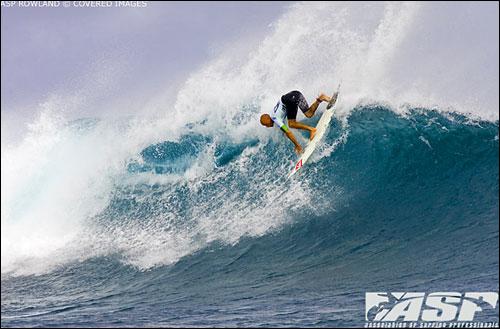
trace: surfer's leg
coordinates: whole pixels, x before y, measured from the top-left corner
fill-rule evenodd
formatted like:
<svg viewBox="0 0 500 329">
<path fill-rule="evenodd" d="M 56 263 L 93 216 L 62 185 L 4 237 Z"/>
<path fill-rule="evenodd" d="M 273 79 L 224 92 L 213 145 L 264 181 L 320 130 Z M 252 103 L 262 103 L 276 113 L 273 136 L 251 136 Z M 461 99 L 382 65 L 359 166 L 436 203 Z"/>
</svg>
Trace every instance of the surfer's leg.
<svg viewBox="0 0 500 329">
<path fill-rule="evenodd" d="M 312 140 L 313 139 L 316 132 L 316 128 L 312 127 L 296 121 L 297 120 L 291 119 L 289 119 L 288 122 L 290 128 L 300 129 L 302 130 L 306 130 L 310 132 L 310 140 Z"/>
<path fill-rule="evenodd" d="M 304 114 L 307 118 L 309 118 L 313 117 L 319 105 L 319 103 L 318 101 L 314 101 L 311 106 Z"/>
<path fill-rule="evenodd" d="M 320 93 L 320 94 L 315 100 L 310 107 L 306 109 L 306 111 L 303 110 L 304 115 L 309 118 L 311 118 L 315 113 L 318 108 L 319 104 L 323 101 L 325 101 L 329 102 L 331 98 L 323 93 Z"/>
</svg>

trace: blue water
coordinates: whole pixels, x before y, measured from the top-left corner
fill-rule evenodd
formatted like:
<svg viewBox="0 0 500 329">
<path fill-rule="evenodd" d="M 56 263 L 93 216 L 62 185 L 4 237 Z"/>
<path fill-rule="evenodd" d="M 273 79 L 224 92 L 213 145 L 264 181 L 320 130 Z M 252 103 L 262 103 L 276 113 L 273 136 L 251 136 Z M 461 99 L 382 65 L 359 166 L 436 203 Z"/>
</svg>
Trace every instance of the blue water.
<svg viewBox="0 0 500 329">
<path fill-rule="evenodd" d="M 215 149 L 208 155 L 212 170 L 193 181 L 158 181 L 154 183 L 117 183 L 108 206 L 88 222 L 104 231 L 117 232 L 126 223 L 147 232 L 190 232 L 201 224 L 214 226 L 188 235 L 193 249 L 172 261 L 145 266 L 131 260 L 130 253 L 117 249 L 100 256 L 72 260 L 37 275 L 1 274 L 1 327 L 30 326 L 56 327 L 75 326 L 314 326 L 362 326 L 364 322 L 364 293 L 372 291 L 498 291 L 499 267 L 499 122 L 475 121 L 465 116 L 415 108 L 403 117 L 381 106 L 355 108 L 345 124 L 334 120 L 316 156 L 293 181 L 276 181 L 270 170 L 281 170 L 286 175 L 292 145 L 283 139 L 247 139 L 236 141 L 189 131 L 176 141 L 164 141 L 149 145 L 123 166 L 123 178 L 146 174 L 157 176 L 181 175 L 189 170 L 194 162 L 203 157 L 208 143 Z M 284 219 L 258 233 L 222 238 L 225 231 L 232 235 L 234 224 L 273 222 L 284 213 Z M 498 309 L 476 315 L 476 321 L 498 321 Z M 289 201 L 287 191 L 308 199 L 305 203 Z M 325 151 L 343 135 L 348 136 L 330 153 Z M 271 197 L 278 208 L 261 209 Z M 244 152 L 260 146 L 259 151 L 250 157 Z M 160 221 L 158 215 L 175 214 Z M 268 185 L 274 187 L 270 195 L 265 193 Z M 218 236 L 210 238 L 214 229 Z"/>
</svg>

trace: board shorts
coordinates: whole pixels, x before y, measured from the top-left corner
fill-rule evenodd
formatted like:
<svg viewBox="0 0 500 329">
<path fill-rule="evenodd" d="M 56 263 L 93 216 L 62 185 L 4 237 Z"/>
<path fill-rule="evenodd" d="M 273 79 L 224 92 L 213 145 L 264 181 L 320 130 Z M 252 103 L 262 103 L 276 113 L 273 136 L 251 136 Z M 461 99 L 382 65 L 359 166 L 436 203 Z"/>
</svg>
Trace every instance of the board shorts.
<svg viewBox="0 0 500 329">
<path fill-rule="evenodd" d="M 301 92 L 295 90 L 288 93 L 282 96 L 279 101 L 274 108 L 271 117 L 278 127 L 282 129 L 284 132 L 288 132 L 288 120 L 295 120 L 297 115 L 299 107 L 303 113 L 307 112 L 309 106 L 305 98 Z"/>
<path fill-rule="evenodd" d="M 287 116 L 288 119 L 295 120 L 298 112 L 299 107 L 303 113 L 307 112 L 309 106 L 305 98 L 301 92 L 295 90 L 290 92 L 286 94 L 281 97 L 281 101 L 286 108 Z"/>
</svg>

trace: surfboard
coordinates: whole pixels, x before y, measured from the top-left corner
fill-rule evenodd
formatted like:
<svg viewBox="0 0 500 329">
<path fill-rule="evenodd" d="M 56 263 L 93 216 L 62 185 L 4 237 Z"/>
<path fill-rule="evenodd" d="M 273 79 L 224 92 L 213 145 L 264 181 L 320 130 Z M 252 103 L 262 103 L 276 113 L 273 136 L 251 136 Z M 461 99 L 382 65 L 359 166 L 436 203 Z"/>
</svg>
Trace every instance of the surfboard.
<svg viewBox="0 0 500 329">
<path fill-rule="evenodd" d="M 292 177 L 294 174 L 302 168 L 312 154 L 325 133 L 333 116 L 334 112 L 332 108 L 336 103 L 338 97 L 340 86 L 340 84 L 336 92 L 334 92 L 329 103 L 327 105 L 326 109 L 322 115 L 316 126 L 317 131 L 312 141 L 309 142 L 304 151 L 296 162 L 288 178 Z"/>
</svg>

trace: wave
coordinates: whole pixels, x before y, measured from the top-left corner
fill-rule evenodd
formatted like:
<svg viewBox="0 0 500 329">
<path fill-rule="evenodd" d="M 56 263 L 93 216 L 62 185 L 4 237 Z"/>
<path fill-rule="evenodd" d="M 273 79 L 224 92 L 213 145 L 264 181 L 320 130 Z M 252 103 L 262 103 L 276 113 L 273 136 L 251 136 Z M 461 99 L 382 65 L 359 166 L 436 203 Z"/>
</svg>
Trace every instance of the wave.
<svg viewBox="0 0 500 329">
<path fill-rule="evenodd" d="M 118 254 L 123 262 L 143 269 L 172 263 L 217 241 L 233 246 L 244 236 L 260 236 L 279 229 L 303 217 L 304 212 L 335 217 L 335 210 L 363 200 L 366 207 L 374 203 L 384 206 L 384 212 L 391 211 L 389 222 L 402 216 L 409 227 L 425 230 L 430 221 L 445 220 L 448 226 L 462 223 L 450 214 L 477 212 L 479 217 L 496 218 L 498 165 L 498 123 L 472 120 L 465 116 L 451 113 L 446 115 L 431 110 L 414 109 L 402 116 L 380 106 L 356 108 L 346 120 L 335 120 L 319 150 L 303 174 L 295 180 L 288 181 L 284 179 L 289 169 L 290 145 L 277 138 L 259 142 L 253 138 L 237 143 L 186 131 L 177 141 L 167 141 L 147 146 L 127 161 L 119 163 L 122 169 L 116 174 L 100 181 L 93 171 L 81 187 L 77 177 L 74 186 L 66 181 L 81 171 L 102 169 L 85 167 L 66 173 L 61 170 L 62 159 L 86 150 L 108 162 L 107 149 L 88 149 L 89 145 L 80 144 L 75 151 L 75 138 L 61 139 L 52 151 L 55 156 L 42 168 L 37 168 L 25 186 L 17 186 L 17 203 L 7 204 L 6 213 L 17 220 L 4 223 L 6 227 L 20 235 L 5 235 L 2 273 L 18 273 L 44 271 L 76 259 L 87 259 L 103 255 Z M 94 143 L 105 134 L 94 120 L 89 131 L 89 120 L 67 125 L 67 136 L 78 135 L 78 144 L 87 139 Z M 425 218 L 412 219 L 413 213 L 434 207 L 440 211 Z M 73 198 L 82 208 L 66 205 L 68 198 Z M 37 239 L 42 231 L 55 240 Z M 455 205 L 454 210 L 448 213 L 449 204 Z M 87 216 L 73 222 L 75 216 Z M 323 151 L 336 144 L 335 150 Z M 60 213 L 59 218 L 48 217 Z M 464 221 L 472 220 L 472 213 Z M 477 209 L 488 209 L 486 214 Z"/>
<path fill-rule="evenodd" d="M 415 108 L 403 116 L 381 106 L 357 107 L 345 121 L 335 119 L 320 147 L 325 149 L 337 143 L 334 150 L 314 159 L 295 180 L 282 180 L 290 168 L 286 160 L 292 149 L 288 143 L 272 139 L 256 144 L 251 140 L 230 148 L 227 162 L 220 163 L 219 141 L 188 132 L 177 141 L 167 141 L 143 147 L 139 157 L 124 163 L 122 173 L 114 177 L 106 204 L 99 212 L 85 220 L 82 228 L 63 246 L 40 256 L 34 248 L 47 250 L 48 240 L 36 241 L 39 228 L 28 222 L 7 248 L 8 254 L 2 256 L 2 290 L 14 297 L 19 286 L 43 285 L 47 281 L 71 279 L 76 292 L 89 277 L 96 292 L 87 294 L 86 301 L 75 306 L 67 291 L 59 297 L 61 306 L 82 308 L 118 298 L 121 304 L 159 306 L 184 299 L 201 303 L 211 288 L 219 292 L 211 297 L 213 302 L 243 307 L 246 294 L 252 293 L 252 300 L 279 305 L 279 290 L 301 295 L 301 303 L 316 305 L 315 294 L 325 295 L 321 306 L 335 305 L 345 292 L 400 289 L 497 289 L 498 267 L 498 122 L 474 121 L 462 115 Z M 347 311 L 336 311 L 324 325 L 346 324 Z M 157 323 L 185 323 L 173 316 L 163 314 Z M 116 277 L 117 285 L 109 296 L 110 283 L 102 278 Z M 58 310 L 48 306 L 49 318 L 57 317 Z M 250 285 L 255 289 L 237 294 L 238 288 Z M 276 321 L 277 317 L 261 315 L 262 321 Z M 39 274 L 26 282 L 17 280 L 31 274 Z M 294 316 L 289 313 L 283 323 L 293 322 Z M 361 313 L 364 303 L 354 300 Z M 190 173 L 200 167 L 206 168 L 196 175 Z M 70 130 L 81 132 L 78 124 Z M 29 246 L 22 237 L 31 237 Z M 22 323 L 22 319 L 15 317 L 14 323 Z M 194 156 L 198 161 L 185 160 Z"/>
</svg>

